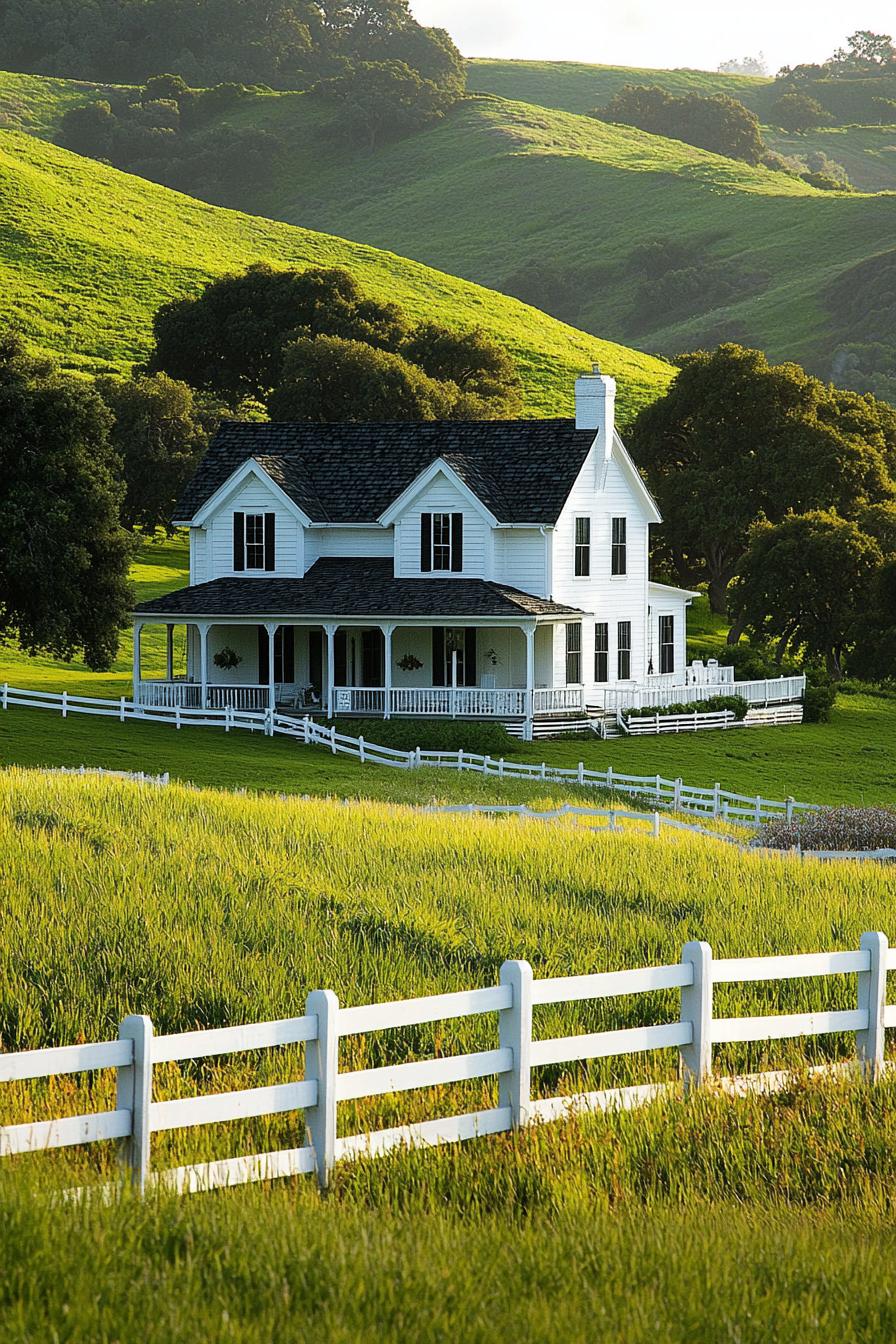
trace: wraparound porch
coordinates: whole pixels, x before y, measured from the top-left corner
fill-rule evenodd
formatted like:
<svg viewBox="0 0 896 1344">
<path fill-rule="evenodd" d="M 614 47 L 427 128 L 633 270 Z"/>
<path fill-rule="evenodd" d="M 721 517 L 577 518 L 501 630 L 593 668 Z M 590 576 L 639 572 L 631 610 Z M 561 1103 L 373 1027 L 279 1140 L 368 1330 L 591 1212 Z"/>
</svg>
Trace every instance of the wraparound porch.
<svg viewBox="0 0 896 1344">
<path fill-rule="evenodd" d="M 585 691 L 581 679 L 581 655 L 569 657 L 569 645 L 581 647 L 581 637 L 567 635 L 567 625 L 580 631 L 580 620 L 534 618 L 524 621 L 446 619 L 445 624 L 409 619 L 379 622 L 222 620 L 160 621 L 137 618 L 134 627 L 134 700 L 147 707 L 261 710 L 278 707 L 289 712 L 337 715 L 520 719 L 525 723 L 540 715 L 584 715 Z M 166 677 L 148 679 L 141 675 L 141 632 L 147 624 L 165 624 L 167 635 Z M 186 626 L 186 657 L 176 666 L 174 631 L 179 626 Z M 579 680 L 558 684 L 565 673 L 578 673 Z"/>
</svg>

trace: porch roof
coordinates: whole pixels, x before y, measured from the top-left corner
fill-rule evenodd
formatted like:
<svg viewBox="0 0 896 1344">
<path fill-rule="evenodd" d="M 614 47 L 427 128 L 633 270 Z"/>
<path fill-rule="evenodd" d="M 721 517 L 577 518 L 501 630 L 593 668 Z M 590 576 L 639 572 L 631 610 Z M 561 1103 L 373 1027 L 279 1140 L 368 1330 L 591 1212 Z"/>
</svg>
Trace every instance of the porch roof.
<svg viewBox="0 0 896 1344">
<path fill-rule="evenodd" d="M 214 617 L 369 617 L 376 619 L 391 617 L 497 617 L 582 616 L 579 609 L 542 599 L 511 587 L 473 578 L 395 578 L 391 558 L 322 558 L 311 567 L 304 578 L 222 578 L 176 591 L 140 604 L 133 614 L 187 618 Z"/>
</svg>

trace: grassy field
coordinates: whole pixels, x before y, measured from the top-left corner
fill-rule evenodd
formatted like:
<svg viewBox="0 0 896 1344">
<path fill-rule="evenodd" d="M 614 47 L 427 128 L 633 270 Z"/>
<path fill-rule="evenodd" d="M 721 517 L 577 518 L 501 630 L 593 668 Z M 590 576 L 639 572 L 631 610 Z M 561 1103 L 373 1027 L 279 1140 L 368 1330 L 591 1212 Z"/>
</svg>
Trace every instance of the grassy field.
<svg viewBox="0 0 896 1344">
<path fill-rule="evenodd" d="M 506 784 L 434 770 L 411 774 L 358 763 L 281 740 L 209 729 L 175 730 L 167 726 L 117 722 L 73 715 L 63 722 L 57 714 L 39 710 L 11 710 L 0 716 L 0 764 L 91 766 L 164 773 L 196 784 L 412 802 L 420 798 L 444 801 L 561 801 L 594 797 L 590 791 Z M 830 724 L 600 741 L 573 739 L 516 746 L 516 757 L 571 767 L 583 759 L 590 768 L 678 777 L 694 785 L 711 786 L 717 781 L 730 790 L 829 803 L 892 803 L 894 795 L 893 761 L 896 756 L 896 709 L 891 699 L 868 694 L 841 697 Z M 131 639 L 125 632 L 117 660 L 110 673 L 94 674 L 81 663 L 63 664 L 46 657 L 30 658 L 11 646 L 0 646 L 0 681 L 28 688 L 113 697 L 131 696 Z M 182 538 L 144 545 L 133 570 L 138 599 L 147 599 L 187 583 L 187 550 Z M 689 619 L 691 656 L 713 655 L 724 637 L 723 625 L 701 598 Z M 164 630 L 150 626 L 143 636 L 143 666 L 149 675 L 164 674 Z"/>
<path fill-rule="evenodd" d="M 374 296 L 399 302 L 415 316 L 434 316 L 454 327 L 482 326 L 505 345 L 519 366 L 529 414 L 548 415 L 571 411 L 573 376 L 596 358 L 620 380 L 623 418 L 666 387 L 673 372 L 660 361 L 572 329 L 517 301 L 377 248 L 204 204 L 72 154 L 20 132 L 0 131 L 0 320 L 15 320 L 37 346 L 61 356 L 66 364 L 87 370 L 118 368 L 147 354 L 152 313 L 167 299 L 198 290 L 206 279 L 262 259 L 289 266 L 345 266 Z"/>
<path fill-rule="evenodd" d="M 605 1118 L 539 1127 L 523 1135 L 342 1167 L 325 1202 L 310 1181 L 187 1198 L 60 1205 L 47 1199 L 47 1182 L 115 1171 L 115 1153 L 99 1153 L 99 1163 L 41 1156 L 5 1164 L 0 1172 L 0 1327 L 4 1340 L 253 1341 L 323 1337 L 340 1341 L 511 1337 L 693 1341 L 888 1337 L 894 1325 L 892 1194 L 896 1169 L 895 1084 L 796 1084 L 780 1096 L 735 1102 L 715 1095 Z M 0 934 L 0 1038 L 5 1049 L 108 1036 L 127 1010 L 148 1011 L 161 1032 L 296 1013 L 310 987 L 332 985 L 347 1004 L 492 983 L 506 954 L 527 956 L 541 976 L 671 960 L 693 935 L 708 938 L 720 956 L 853 946 L 864 927 L 889 927 L 892 884 L 881 869 L 745 856 L 698 839 L 656 844 L 629 836 L 565 835 L 508 822 L 422 817 L 397 808 L 267 800 L 12 772 L 0 777 L 0 886 L 5 914 Z M 343 1042 L 342 1067 L 354 1068 L 493 1045 L 494 1020 L 470 1019 L 442 1027 L 405 1029 Z M 301 1068 L 300 1051 L 288 1050 L 156 1070 L 156 1099 L 287 1080 Z M 297 1142 L 289 1116 L 156 1136 L 152 1157 L 156 1166 Z M 495 1103 L 492 1084 L 478 1083 L 340 1106 L 341 1133 Z M 666 1020 L 677 1012 L 674 993 L 537 1010 L 540 1037 Z M 97 1074 L 58 1085 L 8 1085 L 0 1096 L 0 1123 L 111 1106 L 114 1082 Z M 850 1006 L 855 987 L 845 982 L 720 987 L 715 1006 L 720 1015 Z M 536 1071 L 535 1093 L 550 1095 L 593 1085 L 675 1076 L 674 1051 Z M 797 1052 L 781 1044 L 716 1048 L 719 1069 L 788 1064 Z M 854 1043 L 845 1035 L 806 1045 L 808 1058 L 848 1058 Z"/>
</svg>

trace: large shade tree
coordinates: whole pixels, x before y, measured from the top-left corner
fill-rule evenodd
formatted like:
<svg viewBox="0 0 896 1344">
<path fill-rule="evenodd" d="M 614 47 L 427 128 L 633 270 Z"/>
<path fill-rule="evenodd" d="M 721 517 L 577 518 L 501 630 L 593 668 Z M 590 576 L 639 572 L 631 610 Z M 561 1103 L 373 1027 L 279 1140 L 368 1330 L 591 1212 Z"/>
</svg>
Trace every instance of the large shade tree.
<svg viewBox="0 0 896 1344">
<path fill-rule="evenodd" d="M 305 337 L 292 343 L 286 350 L 283 380 L 270 399 L 270 411 L 274 420 L 308 421 L 321 423 L 431 420 L 449 417 L 458 390 L 452 385 L 435 380 L 397 354 L 354 341 L 324 336 L 314 339 Z"/>
<path fill-rule="evenodd" d="M 731 593 L 731 609 L 756 639 L 776 642 L 779 658 L 802 651 L 824 657 L 831 675 L 841 675 L 843 655 L 855 638 L 857 613 L 868 609 L 872 583 L 882 564 L 880 545 L 856 524 L 832 512 L 814 511 L 801 515 L 791 515 L 775 525 L 764 521 L 753 527 L 750 543 Z"/>
<path fill-rule="evenodd" d="M 90 668 L 101 671 L 111 666 L 133 596 L 127 573 L 134 543 L 119 521 L 123 491 L 119 478 L 120 465 L 109 443 L 110 414 L 90 385 L 62 374 L 47 360 L 30 357 L 16 334 L 0 334 L 0 636 L 17 640 L 28 653 L 46 652 L 67 660 L 80 653 Z"/>
<path fill-rule="evenodd" d="M 884 402 L 827 386 L 794 364 L 770 365 L 762 353 L 728 343 L 711 352 L 698 352 L 681 357 L 679 374 L 667 394 L 639 413 L 628 437 L 634 458 L 645 471 L 664 518 L 660 541 L 683 583 L 707 582 L 712 609 L 724 614 L 728 589 L 748 545 L 751 527 L 763 518 L 775 523 L 789 514 L 834 508 L 844 517 L 854 517 L 864 506 L 892 499 L 896 493 L 891 474 L 896 458 L 896 411 Z"/>
</svg>

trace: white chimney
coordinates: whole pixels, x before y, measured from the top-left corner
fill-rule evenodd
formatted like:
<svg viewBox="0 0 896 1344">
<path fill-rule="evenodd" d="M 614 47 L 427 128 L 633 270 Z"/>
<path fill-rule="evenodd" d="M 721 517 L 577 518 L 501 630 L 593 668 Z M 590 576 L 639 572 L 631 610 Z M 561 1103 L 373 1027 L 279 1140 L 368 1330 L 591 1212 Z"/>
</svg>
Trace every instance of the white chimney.
<svg viewBox="0 0 896 1344">
<path fill-rule="evenodd" d="M 596 362 L 591 373 L 580 376 L 575 383 L 576 429 L 595 431 L 595 437 L 600 438 L 604 456 L 609 458 L 614 434 L 616 382 L 613 378 L 602 374 Z"/>
</svg>

